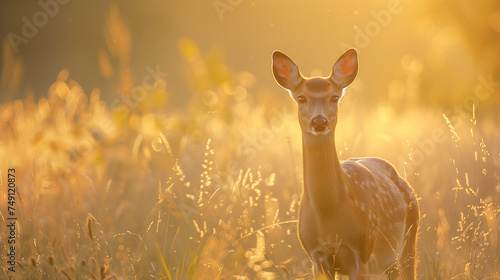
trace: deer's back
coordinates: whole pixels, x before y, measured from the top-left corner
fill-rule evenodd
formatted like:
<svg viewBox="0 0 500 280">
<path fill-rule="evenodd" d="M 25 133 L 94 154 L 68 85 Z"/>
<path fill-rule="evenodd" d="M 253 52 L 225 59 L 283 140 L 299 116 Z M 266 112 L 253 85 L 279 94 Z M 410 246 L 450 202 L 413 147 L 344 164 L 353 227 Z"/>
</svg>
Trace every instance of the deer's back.
<svg viewBox="0 0 500 280">
<path fill-rule="evenodd" d="M 401 254 L 404 241 L 404 230 L 406 218 L 407 208 L 414 196 L 413 191 L 407 183 L 398 173 L 392 164 L 380 158 L 353 158 L 342 162 L 341 165 L 347 175 L 349 183 L 349 197 L 355 206 L 359 208 L 368 219 L 367 231 L 369 231 L 369 235 L 368 242 L 372 244 L 373 248 L 372 257 L 378 261 L 377 265 L 382 267 L 393 262 L 396 258 L 396 254 Z"/>
</svg>

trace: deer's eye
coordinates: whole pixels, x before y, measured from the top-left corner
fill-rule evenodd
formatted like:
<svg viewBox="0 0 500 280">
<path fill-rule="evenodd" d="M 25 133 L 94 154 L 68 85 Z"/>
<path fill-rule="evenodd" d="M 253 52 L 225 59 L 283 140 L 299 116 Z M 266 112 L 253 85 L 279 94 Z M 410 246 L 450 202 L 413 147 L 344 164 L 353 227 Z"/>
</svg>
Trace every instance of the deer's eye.
<svg viewBox="0 0 500 280">
<path fill-rule="evenodd" d="M 331 101 L 335 103 L 338 102 L 339 98 L 338 96 L 332 96 L 331 99 Z"/>
<path fill-rule="evenodd" d="M 306 102 L 306 98 L 303 96 L 298 96 L 297 99 L 298 102 L 301 103 L 305 103 Z"/>
</svg>

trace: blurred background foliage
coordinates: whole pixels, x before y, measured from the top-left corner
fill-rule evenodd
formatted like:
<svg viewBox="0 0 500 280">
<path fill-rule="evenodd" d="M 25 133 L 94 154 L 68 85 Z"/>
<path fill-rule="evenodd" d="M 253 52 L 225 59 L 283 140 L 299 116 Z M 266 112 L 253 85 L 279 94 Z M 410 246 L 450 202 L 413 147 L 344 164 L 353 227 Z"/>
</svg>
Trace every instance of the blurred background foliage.
<svg viewBox="0 0 500 280">
<path fill-rule="evenodd" d="M 356 47 L 360 53 L 360 74 L 342 99 L 336 140 L 341 160 L 356 156 L 378 156 L 390 160 L 413 186 L 420 199 L 422 214 L 419 248 L 419 274 L 426 279 L 480 279 L 499 276 L 500 125 L 500 35 L 500 4 L 496 1 L 421 1 L 397 0 L 358 2 L 222 1 L 66 1 L 51 1 L 51 15 L 37 1 L 0 2 L 0 35 L 3 40 L 0 85 L 0 170 L 3 176 L 9 166 L 18 171 L 18 277 L 116 278 L 213 279 L 310 279 L 310 265 L 297 240 L 295 223 L 302 182 L 301 138 L 294 103 L 273 81 L 269 67 L 272 50 L 281 49 L 296 61 L 304 75 L 328 75 L 336 58 L 348 47 Z M 23 32 L 27 21 L 33 22 L 40 11 L 48 13 L 46 24 L 39 24 L 30 39 Z M 0 246 L 7 248 L 7 231 L 0 231 Z M 1 196 L 1 213 L 5 221 L 7 196 Z M 22 43 L 15 38 L 13 34 L 26 37 Z"/>
</svg>

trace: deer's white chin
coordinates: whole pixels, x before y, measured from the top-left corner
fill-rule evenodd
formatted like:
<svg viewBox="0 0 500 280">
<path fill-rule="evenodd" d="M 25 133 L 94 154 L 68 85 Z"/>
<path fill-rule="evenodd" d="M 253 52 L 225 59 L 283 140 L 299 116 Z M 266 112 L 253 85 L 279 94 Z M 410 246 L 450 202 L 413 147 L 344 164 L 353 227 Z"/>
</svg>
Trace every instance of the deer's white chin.
<svg viewBox="0 0 500 280">
<path fill-rule="evenodd" d="M 332 131 L 328 129 L 329 130 L 319 131 L 312 130 L 311 133 L 316 136 L 324 136 L 330 133 Z"/>
</svg>

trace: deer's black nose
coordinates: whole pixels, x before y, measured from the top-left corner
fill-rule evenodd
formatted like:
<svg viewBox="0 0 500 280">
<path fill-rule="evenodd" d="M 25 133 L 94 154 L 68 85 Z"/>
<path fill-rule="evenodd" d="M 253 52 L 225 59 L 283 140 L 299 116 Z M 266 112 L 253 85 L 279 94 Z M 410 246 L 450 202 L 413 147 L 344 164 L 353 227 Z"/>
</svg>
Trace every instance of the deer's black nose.
<svg viewBox="0 0 500 280">
<path fill-rule="evenodd" d="M 328 121 L 325 117 L 321 116 L 318 116 L 312 119 L 313 129 L 316 131 L 324 131 L 327 129 L 328 125 Z"/>
</svg>

